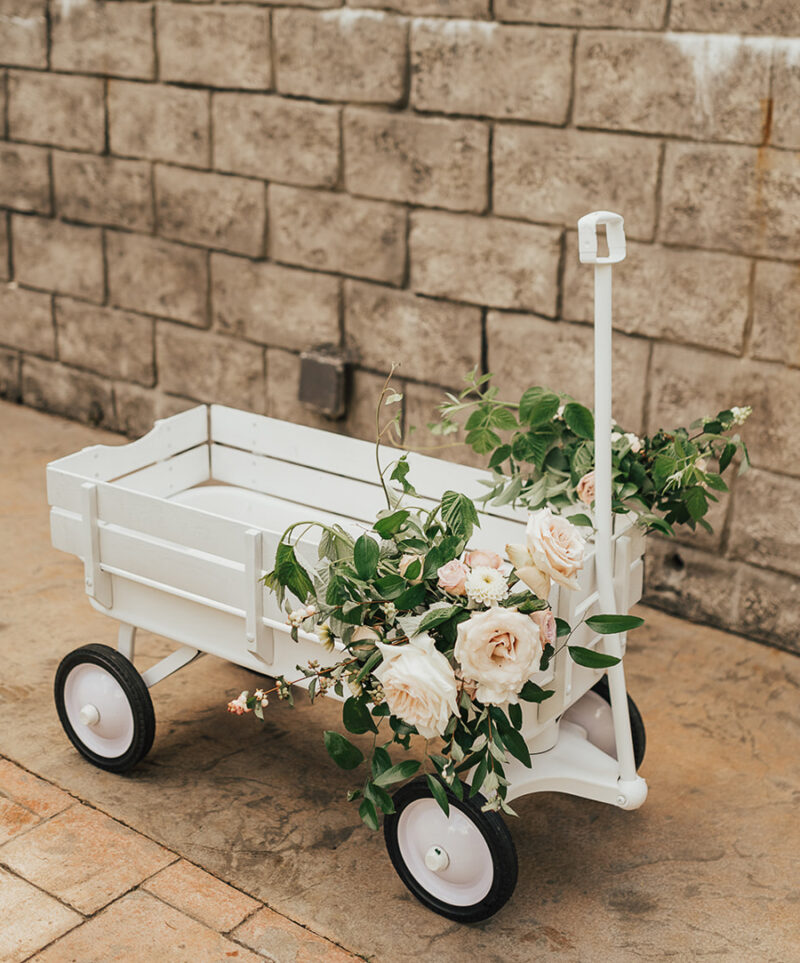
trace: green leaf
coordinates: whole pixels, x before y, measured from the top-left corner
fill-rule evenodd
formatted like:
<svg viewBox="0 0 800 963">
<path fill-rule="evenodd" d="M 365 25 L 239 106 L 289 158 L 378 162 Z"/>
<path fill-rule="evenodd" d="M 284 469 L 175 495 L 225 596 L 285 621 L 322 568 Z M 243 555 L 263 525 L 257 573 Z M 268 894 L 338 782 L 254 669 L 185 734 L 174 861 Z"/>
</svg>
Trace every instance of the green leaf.
<svg viewBox="0 0 800 963">
<path fill-rule="evenodd" d="M 473 502 L 465 495 L 452 491 L 446 491 L 442 497 L 441 506 L 441 517 L 447 528 L 454 534 L 466 540 L 470 539 L 474 527 L 481 527 L 477 511 Z"/>
<path fill-rule="evenodd" d="M 519 693 L 519 698 L 524 701 L 534 703 L 541 703 L 554 694 L 554 690 L 545 690 L 535 683 L 529 680 L 525 684 Z"/>
<path fill-rule="evenodd" d="M 515 430 L 518 426 L 517 421 L 512 412 L 507 408 L 501 406 L 496 408 L 491 412 L 490 419 L 490 425 L 499 430 Z"/>
<path fill-rule="evenodd" d="M 600 653 L 588 648 L 577 646 L 568 646 L 569 653 L 573 660 L 579 665 L 590 668 L 603 668 L 613 666 L 620 662 L 619 658 L 614 657 Z"/>
<path fill-rule="evenodd" d="M 705 476 L 705 483 L 711 488 L 718 491 L 728 491 L 728 486 L 725 482 L 719 475 L 712 473 L 707 473 Z"/>
<path fill-rule="evenodd" d="M 343 722 L 346 729 L 350 732 L 356 734 L 362 734 L 368 731 L 377 732 L 377 728 L 373 721 L 368 708 L 364 700 L 351 697 L 344 702 L 342 713 Z"/>
<path fill-rule="evenodd" d="M 552 420 L 560 405 L 560 398 L 555 394 L 540 387 L 533 387 L 526 390 L 523 394 L 520 401 L 519 414 L 520 421 L 530 427 L 536 427 Z"/>
<path fill-rule="evenodd" d="M 389 600 L 396 599 L 407 587 L 406 580 L 398 574 L 391 574 L 375 579 L 374 584 L 376 591 L 382 599 Z"/>
<path fill-rule="evenodd" d="M 719 468 L 720 472 L 724 472 L 732 460 L 736 452 L 736 445 L 729 442 L 723 451 L 719 461 Z"/>
<path fill-rule="evenodd" d="M 565 406 L 563 414 L 564 420 L 567 426 L 579 437 L 586 439 L 593 439 L 594 435 L 594 418 L 592 412 L 584 406 L 575 402 L 571 402 Z"/>
<path fill-rule="evenodd" d="M 414 775 L 420 767 L 420 763 L 415 760 L 404 760 L 404 761 L 392 766 L 376 777 L 374 781 L 376 785 L 385 787 L 394 783 L 404 781 Z"/>
<path fill-rule="evenodd" d="M 575 514 L 570 514 L 568 517 L 569 522 L 577 526 L 584 526 L 593 527 L 593 522 L 588 516 L 582 513 Z"/>
<path fill-rule="evenodd" d="M 497 468 L 511 455 L 511 445 L 502 445 L 495 450 L 490 459 L 488 466 L 490 470 Z"/>
<path fill-rule="evenodd" d="M 371 712 L 374 717 L 385 717 L 390 715 L 390 711 L 388 705 L 384 702 L 372 708 Z"/>
<path fill-rule="evenodd" d="M 391 796 L 382 788 L 378 786 L 373 782 L 368 780 L 364 788 L 364 796 L 372 802 L 387 815 L 395 812 L 394 804 Z"/>
<path fill-rule="evenodd" d="M 356 768 L 364 759 L 363 753 L 354 745 L 342 735 L 334 731 L 324 731 L 324 740 L 327 751 L 336 764 L 341 768 L 348 770 Z"/>
<path fill-rule="evenodd" d="M 696 520 L 702 517 L 708 511 L 708 503 L 706 494 L 702 488 L 697 485 L 687 489 L 684 496 L 686 507 L 691 517 Z"/>
<path fill-rule="evenodd" d="M 359 808 L 359 814 L 363 822 L 372 830 L 377 830 L 379 824 L 376 809 L 374 803 L 370 800 L 365 798 L 362 802 Z"/>
<path fill-rule="evenodd" d="M 424 601 L 426 593 L 426 588 L 423 582 L 408 588 L 399 596 L 395 600 L 395 605 L 399 611 L 410 610 L 418 606 Z"/>
<path fill-rule="evenodd" d="M 556 618 L 556 629 L 557 639 L 562 637 L 567 636 L 571 633 L 571 628 L 568 622 L 560 618 Z"/>
<path fill-rule="evenodd" d="M 418 633 L 433 628 L 450 619 L 464 610 L 461 606 L 453 605 L 439 608 L 430 609 L 423 617 L 418 627 Z"/>
<path fill-rule="evenodd" d="M 382 747 L 378 746 L 374 748 L 371 763 L 371 769 L 373 778 L 377 777 L 388 770 L 392 765 L 390 756 L 387 750 Z"/>
<path fill-rule="evenodd" d="M 486 454 L 501 444 L 501 438 L 492 430 L 484 427 L 473 430 L 468 433 L 465 440 L 473 449 L 477 454 Z"/>
<path fill-rule="evenodd" d="M 469 794 L 470 798 L 474 796 L 479 792 L 488 771 L 488 764 L 487 755 L 484 753 L 475 770 L 470 788 Z"/>
<path fill-rule="evenodd" d="M 407 477 L 409 470 L 409 466 L 406 453 L 398 461 L 393 470 L 390 476 L 391 480 L 398 481 L 400 484 L 404 493 L 415 495 L 417 494 L 413 486 L 408 482 Z"/>
<path fill-rule="evenodd" d="M 508 707 L 508 714 L 511 722 L 515 729 L 520 730 L 523 723 L 523 717 L 521 708 L 518 703 L 510 703 Z"/>
<path fill-rule="evenodd" d="M 446 791 L 438 779 L 430 774 L 426 774 L 426 780 L 429 788 L 433 796 L 445 815 L 449 817 L 449 803 Z"/>
<path fill-rule="evenodd" d="M 503 741 L 508 752 L 522 763 L 526 768 L 531 768 L 531 759 L 530 752 L 524 739 L 520 733 L 515 729 L 509 729 L 503 733 Z"/>
<path fill-rule="evenodd" d="M 547 642 L 544 647 L 539 666 L 540 671 L 546 671 L 555 652 L 553 645 Z"/>
<path fill-rule="evenodd" d="M 611 614 L 601 614 L 590 617 L 586 620 L 586 624 L 594 631 L 602 635 L 623 633 L 638 628 L 644 624 L 644 619 L 635 616 Z"/>
<path fill-rule="evenodd" d="M 383 538 L 389 538 L 400 530 L 410 515 L 409 510 L 398 510 L 377 520 L 372 528 Z"/>
<path fill-rule="evenodd" d="M 276 549 L 275 573 L 280 583 L 288 588 L 301 602 L 305 602 L 306 598 L 313 593 L 313 585 L 306 571 L 297 559 L 293 546 L 281 541 Z"/>
<path fill-rule="evenodd" d="M 362 534 L 354 544 L 354 564 L 359 577 L 365 581 L 373 578 L 376 574 L 380 550 L 377 542 L 366 534 Z"/>
</svg>

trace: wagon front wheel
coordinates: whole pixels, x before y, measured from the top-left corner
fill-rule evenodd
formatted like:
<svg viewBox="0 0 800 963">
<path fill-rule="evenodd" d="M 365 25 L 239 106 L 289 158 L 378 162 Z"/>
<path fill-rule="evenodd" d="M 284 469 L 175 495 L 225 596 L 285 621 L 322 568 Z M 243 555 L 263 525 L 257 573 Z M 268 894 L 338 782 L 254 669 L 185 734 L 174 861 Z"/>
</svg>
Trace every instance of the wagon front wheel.
<svg viewBox="0 0 800 963">
<path fill-rule="evenodd" d="M 59 718 L 68 737 L 82 755 L 99 768 L 113 772 L 124 772 L 136 765 L 151 748 L 155 733 L 155 717 L 151 698 L 144 680 L 128 659 L 110 646 L 90 643 L 71 652 L 61 662 L 55 675 L 54 696 Z"/>
<path fill-rule="evenodd" d="M 436 913 L 462 923 L 484 920 L 495 914 L 512 895 L 517 879 L 517 859 L 515 847 L 505 823 L 498 813 L 480 811 L 485 800 L 480 794 L 460 801 L 448 790 L 449 816 L 445 815 L 431 793 L 424 778 L 419 778 L 401 787 L 393 796 L 395 813 L 385 816 L 384 833 L 388 853 L 400 878 L 417 899 Z"/>
</svg>

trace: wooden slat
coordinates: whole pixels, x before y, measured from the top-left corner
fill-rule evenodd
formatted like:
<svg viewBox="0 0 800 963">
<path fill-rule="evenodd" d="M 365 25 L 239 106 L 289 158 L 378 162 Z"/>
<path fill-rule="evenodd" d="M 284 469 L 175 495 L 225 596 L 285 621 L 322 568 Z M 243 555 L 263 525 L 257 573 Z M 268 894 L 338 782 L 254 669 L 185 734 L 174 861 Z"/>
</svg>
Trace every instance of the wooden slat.
<svg viewBox="0 0 800 963">
<path fill-rule="evenodd" d="M 55 467 L 92 479 L 107 481 L 140 469 L 150 464 L 167 459 L 181 452 L 206 442 L 208 438 L 208 408 L 204 404 L 156 422 L 153 429 L 137 441 L 118 446 L 96 445 L 51 463 Z"/>
<path fill-rule="evenodd" d="M 179 492 L 203 483 L 209 479 L 209 461 L 208 446 L 204 444 L 127 475 L 115 482 L 121 488 L 166 498 Z"/>
</svg>

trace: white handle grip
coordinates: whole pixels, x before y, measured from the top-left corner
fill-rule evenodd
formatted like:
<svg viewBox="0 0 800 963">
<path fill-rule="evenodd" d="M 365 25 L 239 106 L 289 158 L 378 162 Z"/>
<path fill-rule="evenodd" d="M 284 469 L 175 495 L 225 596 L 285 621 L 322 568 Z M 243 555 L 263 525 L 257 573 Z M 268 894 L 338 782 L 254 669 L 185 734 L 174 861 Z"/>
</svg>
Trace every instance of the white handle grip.
<svg viewBox="0 0 800 963">
<path fill-rule="evenodd" d="M 626 257 L 626 242 L 624 230 L 624 222 L 621 215 L 607 211 L 598 211 L 583 216 L 578 222 L 579 246 L 579 258 L 582 263 L 608 264 L 621 262 Z M 609 256 L 598 256 L 597 226 L 605 225 Z"/>
</svg>

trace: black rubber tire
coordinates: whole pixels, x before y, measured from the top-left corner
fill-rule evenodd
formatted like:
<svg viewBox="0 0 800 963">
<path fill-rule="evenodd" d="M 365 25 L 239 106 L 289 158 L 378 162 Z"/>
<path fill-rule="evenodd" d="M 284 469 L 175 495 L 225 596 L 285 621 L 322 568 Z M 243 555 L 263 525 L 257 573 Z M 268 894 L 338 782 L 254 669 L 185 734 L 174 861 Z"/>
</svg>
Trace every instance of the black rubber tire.
<svg viewBox="0 0 800 963">
<path fill-rule="evenodd" d="M 640 712 L 629 693 L 627 697 L 635 764 L 638 771 L 644 759 L 646 748 L 646 733 L 644 723 Z M 592 691 L 596 692 L 610 705 L 610 696 L 608 679 L 607 675 L 603 675 L 601 679 L 592 687 Z"/>
<path fill-rule="evenodd" d="M 84 758 L 99 768 L 111 772 L 120 773 L 130 770 L 145 756 L 152 746 L 155 734 L 155 716 L 152 702 L 147 686 L 139 673 L 125 656 L 109 646 L 101 644 L 90 644 L 74 650 L 62 659 L 55 676 L 54 685 L 54 697 L 59 719 L 69 739 Z M 76 667 L 88 663 L 96 665 L 104 669 L 115 678 L 123 690 L 131 707 L 134 723 L 131 743 L 124 753 L 115 757 L 106 757 L 95 752 L 84 744 L 73 728 L 67 716 L 64 699 L 64 688 L 69 672 Z"/>
<path fill-rule="evenodd" d="M 480 811 L 486 800 L 480 793 L 471 798 L 467 798 L 468 787 L 464 787 L 464 799 L 459 801 L 451 791 L 447 791 L 449 805 L 462 811 L 475 824 L 485 840 L 491 853 L 494 875 L 490 892 L 480 902 L 467 906 L 453 905 L 438 898 L 425 889 L 411 873 L 400 852 L 398 841 L 398 823 L 402 811 L 414 801 L 423 798 L 433 798 L 424 777 L 419 777 L 402 787 L 393 794 L 395 813 L 384 816 L 384 834 L 387 851 L 394 867 L 400 878 L 413 895 L 425 906 L 440 915 L 461 923 L 481 922 L 497 913 L 512 895 L 517 882 L 518 868 L 516 849 L 506 824 L 498 813 Z"/>
</svg>

